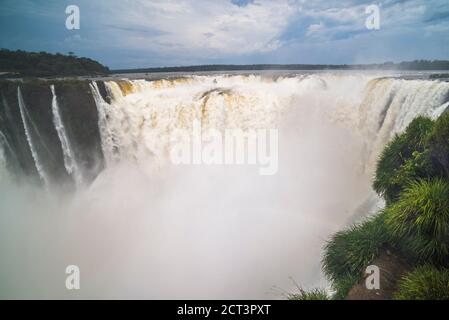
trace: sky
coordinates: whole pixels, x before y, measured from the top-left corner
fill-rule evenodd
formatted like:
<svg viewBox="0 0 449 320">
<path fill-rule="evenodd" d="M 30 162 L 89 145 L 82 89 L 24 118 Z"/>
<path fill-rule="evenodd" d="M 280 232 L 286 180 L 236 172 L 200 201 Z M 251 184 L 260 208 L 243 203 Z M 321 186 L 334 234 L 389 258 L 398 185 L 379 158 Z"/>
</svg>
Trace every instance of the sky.
<svg viewBox="0 0 449 320">
<path fill-rule="evenodd" d="M 213 64 L 255 64 L 262 63 L 337 64 L 393 62 L 421 59 L 449 59 L 449 0 L 277 0 L 68 0 L 0 0 L 0 48 L 67 53 L 72 51 L 78 56 L 90 57 L 114 69 L 127 68 Z M 72 30 L 66 29 L 66 8 L 69 4 L 78 6 L 80 14 L 80 28 Z M 371 15 L 364 10 L 372 4 L 379 8 L 379 29 L 368 29 L 365 22 Z"/>
</svg>

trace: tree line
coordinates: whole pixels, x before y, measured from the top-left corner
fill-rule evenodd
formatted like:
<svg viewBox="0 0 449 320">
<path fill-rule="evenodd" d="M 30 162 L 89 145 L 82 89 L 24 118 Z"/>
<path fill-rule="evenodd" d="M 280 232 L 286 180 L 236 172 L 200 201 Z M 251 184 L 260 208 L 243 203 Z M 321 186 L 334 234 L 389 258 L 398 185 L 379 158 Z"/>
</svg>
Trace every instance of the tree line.
<svg viewBox="0 0 449 320">
<path fill-rule="evenodd" d="M 235 65 L 231 64 L 227 65 L 218 64 L 208 65 L 186 66 L 164 67 L 129 69 L 112 70 L 111 73 L 141 73 L 164 72 L 196 72 L 219 71 L 248 71 L 271 70 L 356 70 L 449 70 L 449 61 L 445 60 L 416 60 L 414 61 L 396 63 L 392 62 L 387 62 L 375 64 L 312 64 L 263 64 L 241 65 Z"/>
<path fill-rule="evenodd" d="M 110 73 L 109 69 L 98 62 L 89 58 L 75 56 L 71 51 L 68 56 L 59 53 L 53 54 L 45 52 L 28 52 L 20 50 L 14 51 L 4 49 L 0 49 L 0 73 L 6 73 L 9 78 L 11 75 L 20 77 L 25 76 L 47 77 L 52 76 L 76 76 L 99 75 L 105 75 Z"/>
</svg>

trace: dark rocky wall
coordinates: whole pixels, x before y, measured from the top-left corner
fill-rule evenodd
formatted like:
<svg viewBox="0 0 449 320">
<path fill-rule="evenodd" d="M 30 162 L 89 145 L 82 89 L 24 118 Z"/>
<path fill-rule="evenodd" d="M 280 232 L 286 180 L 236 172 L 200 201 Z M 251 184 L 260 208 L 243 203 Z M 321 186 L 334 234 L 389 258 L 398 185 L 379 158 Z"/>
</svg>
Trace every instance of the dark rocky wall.
<svg viewBox="0 0 449 320">
<path fill-rule="evenodd" d="M 63 81 L 55 84 L 55 89 L 61 113 L 61 117 L 72 145 L 76 152 L 77 160 L 83 171 L 85 179 L 89 182 L 93 180 L 96 176 L 104 167 L 104 161 L 101 146 L 101 142 L 98 124 L 98 113 L 88 81 Z"/>
<path fill-rule="evenodd" d="M 28 177 L 38 178 L 38 176 L 34 162 L 26 137 L 18 105 L 17 88 L 19 84 L 18 82 L 1 81 L 0 86 L 0 129 L 7 139 L 12 150 L 5 149 L 8 161 L 8 165 L 10 170 L 17 174 L 21 173 Z"/>
<path fill-rule="evenodd" d="M 74 182 L 65 169 L 62 148 L 53 120 L 52 107 L 52 95 L 50 87 L 54 83 L 61 116 L 69 140 L 86 182 L 91 182 L 104 167 L 104 162 L 98 125 L 98 115 L 96 106 L 87 80 L 65 80 L 53 81 L 34 80 L 30 81 L 0 81 L 0 129 L 12 147 L 12 151 L 5 149 L 7 154 L 8 166 L 19 177 L 32 177 L 38 179 L 37 171 L 25 133 L 18 102 L 18 86 L 20 86 L 24 102 L 30 118 L 29 123 L 34 145 L 44 169 L 52 183 L 70 185 Z M 105 92 L 104 85 L 101 81 L 97 83 L 102 85 L 102 91 Z"/>
<path fill-rule="evenodd" d="M 26 109 L 27 109 L 31 119 L 28 123 L 30 124 L 33 143 L 42 165 L 45 171 L 50 178 L 52 182 L 56 182 L 69 181 L 70 179 L 64 166 L 63 154 L 59 138 L 53 122 L 52 105 L 52 94 L 50 88 L 47 83 L 41 82 L 28 83 L 20 84 L 22 94 Z"/>
<path fill-rule="evenodd" d="M 110 104 L 111 102 L 111 97 L 109 95 L 104 82 L 102 81 L 96 81 L 97 86 L 99 90 L 99 92 L 105 101 Z"/>
</svg>

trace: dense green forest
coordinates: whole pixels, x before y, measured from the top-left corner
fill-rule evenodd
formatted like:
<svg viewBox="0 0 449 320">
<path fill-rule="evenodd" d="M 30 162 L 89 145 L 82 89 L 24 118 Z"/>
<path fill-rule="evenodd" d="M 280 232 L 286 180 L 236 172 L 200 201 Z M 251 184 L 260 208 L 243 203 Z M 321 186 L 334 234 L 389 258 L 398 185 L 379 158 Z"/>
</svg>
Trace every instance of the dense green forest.
<svg viewBox="0 0 449 320">
<path fill-rule="evenodd" d="M 5 75 L 11 78 L 11 74 L 16 77 L 31 76 L 41 77 L 58 76 L 76 76 L 105 75 L 109 73 L 109 69 L 96 61 L 88 58 L 78 57 L 72 54 L 66 55 L 58 54 L 52 54 L 44 52 L 28 52 L 20 50 L 12 51 L 5 49 L 0 49 L 0 73 L 9 73 Z"/>
</svg>

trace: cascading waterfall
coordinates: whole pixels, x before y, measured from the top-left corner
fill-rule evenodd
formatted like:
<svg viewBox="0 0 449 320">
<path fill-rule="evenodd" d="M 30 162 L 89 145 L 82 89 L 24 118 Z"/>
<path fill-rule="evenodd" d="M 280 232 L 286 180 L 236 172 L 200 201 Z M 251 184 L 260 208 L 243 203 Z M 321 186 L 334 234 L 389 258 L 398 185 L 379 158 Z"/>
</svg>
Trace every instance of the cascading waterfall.
<svg viewBox="0 0 449 320">
<path fill-rule="evenodd" d="M 9 176 L 7 159 L 6 150 L 13 159 L 15 163 L 18 163 L 18 160 L 14 150 L 8 140 L 5 134 L 0 130 L 0 179 L 2 179 Z M 3 93 L 2 94 L 2 103 L 5 109 L 6 118 L 10 117 L 9 107 L 7 103 Z M 7 120 L 0 116 L 0 120 L 4 123 Z"/>
<path fill-rule="evenodd" d="M 7 176 L 8 171 L 7 170 L 7 163 L 5 150 L 5 146 L 7 142 L 5 139 L 4 135 L 0 130 L 0 181 L 6 176 Z"/>
<path fill-rule="evenodd" d="M 50 87 L 52 94 L 52 112 L 54 125 L 58 135 L 61 145 L 63 153 L 64 161 L 64 165 L 68 174 L 72 176 L 74 180 L 77 187 L 81 187 L 83 184 L 83 176 L 75 157 L 75 153 L 68 138 L 66 130 L 62 121 L 59 107 L 55 90 L 54 85 L 51 85 Z"/>
<path fill-rule="evenodd" d="M 0 133 L 0 143 L 2 146 L 2 151 L 5 157 L 6 149 L 10 155 L 14 160 L 14 161 L 18 161 L 17 155 L 16 154 L 13 148 L 5 135 L 1 130 Z"/>
<path fill-rule="evenodd" d="M 170 79 L 152 80 L 116 80 L 104 81 L 109 103 L 101 95 L 97 82 L 91 81 L 89 85 L 98 116 L 98 131 L 100 135 L 102 152 L 107 166 L 122 161 L 131 160 L 156 171 L 168 161 L 172 133 L 179 129 L 191 130 L 194 119 L 200 123 L 203 130 L 214 128 L 222 131 L 228 128 L 238 128 L 244 131 L 261 128 L 277 128 L 292 111 L 300 109 L 319 118 L 325 118 L 344 127 L 350 128 L 365 141 L 365 151 L 361 160 L 361 167 L 368 171 L 373 170 L 378 154 L 395 133 L 402 131 L 416 115 L 425 115 L 435 118 L 447 109 L 449 96 L 449 83 L 441 81 L 419 80 L 344 74 L 312 74 L 280 77 L 253 75 L 234 75 L 188 76 Z M 83 172 L 64 125 L 55 89 L 52 84 L 51 110 L 53 121 L 62 150 L 64 168 L 78 186 L 83 185 Z M 42 180 L 48 184 L 48 176 L 41 158 L 39 148 L 51 154 L 38 128 L 42 124 L 34 123 L 24 103 L 22 95 L 18 87 L 19 109 L 29 147 L 36 167 Z M 7 121 L 12 121 L 11 114 L 3 93 L 2 100 Z"/>
<path fill-rule="evenodd" d="M 99 91 L 97 83 L 93 80 L 89 85 L 97 108 L 98 116 L 98 124 L 101 140 L 101 144 L 106 163 L 106 165 L 114 163 L 117 158 L 115 151 L 114 133 L 112 131 L 108 122 L 108 117 L 113 111 L 108 103 L 104 101 L 104 100 Z"/>
<path fill-rule="evenodd" d="M 111 98 L 111 105 L 105 104 L 102 99 L 96 98 L 98 108 L 106 113 L 108 121 L 103 123 L 108 128 L 101 131 L 109 131 L 110 139 L 101 138 L 105 141 L 114 141 L 122 159 L 132 159 L 148 164 L 148 159 L 152 159 L 156 167 L 166 162 L 171 134 L 178 129 L 191 130 L 193 121 L 200 122 L 203 130 L 214 128 L 222 131 L 227 128 L 238 128 L 244 131 L 261 128 L 275 128 L 283 118 L 291 105 L 304 103 L 301 98 L 327 88 L 324 80 L 317 77 L 290 77 L 275 79 L 250 75 L 252 76 L 195 76 L 156 81 L 132 80 L 105 81 L 105 86 Z"/>
<path fill-rule="evenodd" d="M 100 123 L 104 148 L 110 155 L 113 144 L 118 150 L 121 158 L 146 160 L 149 156 L 160 163 L 166 161 L 170 133 L 179 128 L 190 128 L 194 119 L 200 121 L 204 129 L 211 128 L 239 128 L 244 130 L 252 128 L 265 128 L 277 126 L 282 118 L 286 116 L 291 108 L 301 108 L 306 105 L 315 103 L 321 105 L 315 112 L 320 112 L 320 116 L 354 129 L 366 141 L 366 152 L 365 167 L 372 169 L 378 154 L 387 141 L 396 133 L 402 131 L 412 119 L 419 115 L 437 117 L 445 108 L 444 104 L 448 99 L 449 83 L 437 81 L 409 80 L 363 76 L 318 75 L 272 78 L 252 76 L 194 76 L 179 79 L 150 81 L 140 80 L 126 80 L 106 81 L 105 86 L 111 98 L 111 104 L 106 103 L 99 93 L 95 83 L 91 84 L 101 119 Z"/>
<path fill-rule="evenodd" d="M 0 130 L 0 178 L 9 177 L 8 168 L 8 164 L 7 162 L 8 160 L 7 153 L 14 163 L 18 163 L 18 158 L 11 144 L 5 134 Z"/>
<path fill-rule="evenodd" d="M 200 122 L 203 130 L 214 128 L 222 131 L 226 128 L 236 128 L 244 130 L 274 127 L 290 97 L 286 92 L 278 96 L 267 89 L 277 90 L 279 86 L 276 82 L 264 83 L 252 78 L 248 79 L 242 76 L 233 78 L 225 77 L 199 77 L 154 81 L 107 81 L 105 85 L 112 98 L 112 102 L 108 116 L 110 120 L 107 124 L 113 133 L 121 158 L 132 159 L 144 164 L 148 168 L 158 168 L 167 162 L 172 132 L 179 129 L 191 130 L 193 121 Z"/>
<path fill-rule="evenodd" d="M 436 118 L 447 108 L 447 99 L 449 99 L 449 82 L 417 80 L 390 79 L 386 78 L 371 80 L 365 89 L 364 98 L 358 110 L 359 116 L 359 129 L 366 141 L 367 148 L 368 166 L 373 166 L 379 153 L 387 142 L 398 132 L 402 132 L 413 119 L 419 115 L 424 115 L 432 118 Z"/>
<path fill-rule="evenodd" d="M 34 162 L 35 166 L 40 177 L 46 187 L 50 186 L 49 182 L 49 178 L 47 175 L 41 162 L 32 137 L 28 121 L 32 121 L 31 120 L 27 111 L 21 91 L 20 87 L 19 85 L 17 90 L 18 94 L 18 103 L 21 117 L 26 137 L 29 146 Z"/>
<path fill-rule="evenodd" d="M 449 102 L 446 102 L 439 107 L 435 109 L 431 116 L 432 119 L 436 119 L 442 114 L 448 111 L 449 109 Z"/>
<path fill-rule="evenodd" d="M 13 293 L 0 290 L 0 297 L 11 298 L 17 291 L 21 298 L 74 298 L 54 275 L 63 272 L 68 264 L 76 263 L 90 280 L 79 293 L 81 298 L 175 298 L 254 299 L 279 298 L 267 294 L 272 286 L 294 291 L 289 276 L 305 288 L 328 286 L 319 269 L 324 240 L 347 225 L 370 214 L 378 206 L 371 184 L 373 164 L 380 150 L 394 134 L 403 130 L 416 115 L 439 116 L 449 106 L 449 83 L 436 80 L 407 80 L 344 72 L 285 76 L 281 77 L 229 75 L 188 76 L 176 79 L 148 80 L 116 80 L 61 83 L 61 91 L 51 97 L 47 85 L 22 84 L 27 106 L 18 87 L 19 106 L 14 105 L 16 87 L 5 89 L 4 110 L 9 105 L 12 114 L 0 113 L 7 125 L 0 136 L 0 147 L 10 160 L 9 143 L 19 157 L 24 156 L 21 167 L 36 167 L 42 180 L 49 174 L 53 181 L 63 182 L 72 158 L 84 170 L 85 186 L 73 194 L 71 187 L 52 188 L 52 193 L 19 184 L 1 184 L 0 203 L 4 211 L 0 216 L 0 249 L 6 262 L 0 272 L 0 282 L 8 285 Z M 170 166 L 167 157 L 171 135 L 178 129 L 191 130 L 193 120 L 200 122 L 203 130 L 279 128 L 279 171 L 273 176 L 259 176 L 251 166 Z M 85 155 L 99 150 L 100 165 Z M 45 153 L 39 132 L 52 152 Z M 42 99 L 36 101 L 27 98 L 37 96 L 42 89 Z M 87 174 L 92 174 L 92 183 L 87 182 Z M 52 166 L 51 159 L 59 159 L 59 163 Z M 103 171 L 103 155 L 108 165 Z"/>
</svg>

